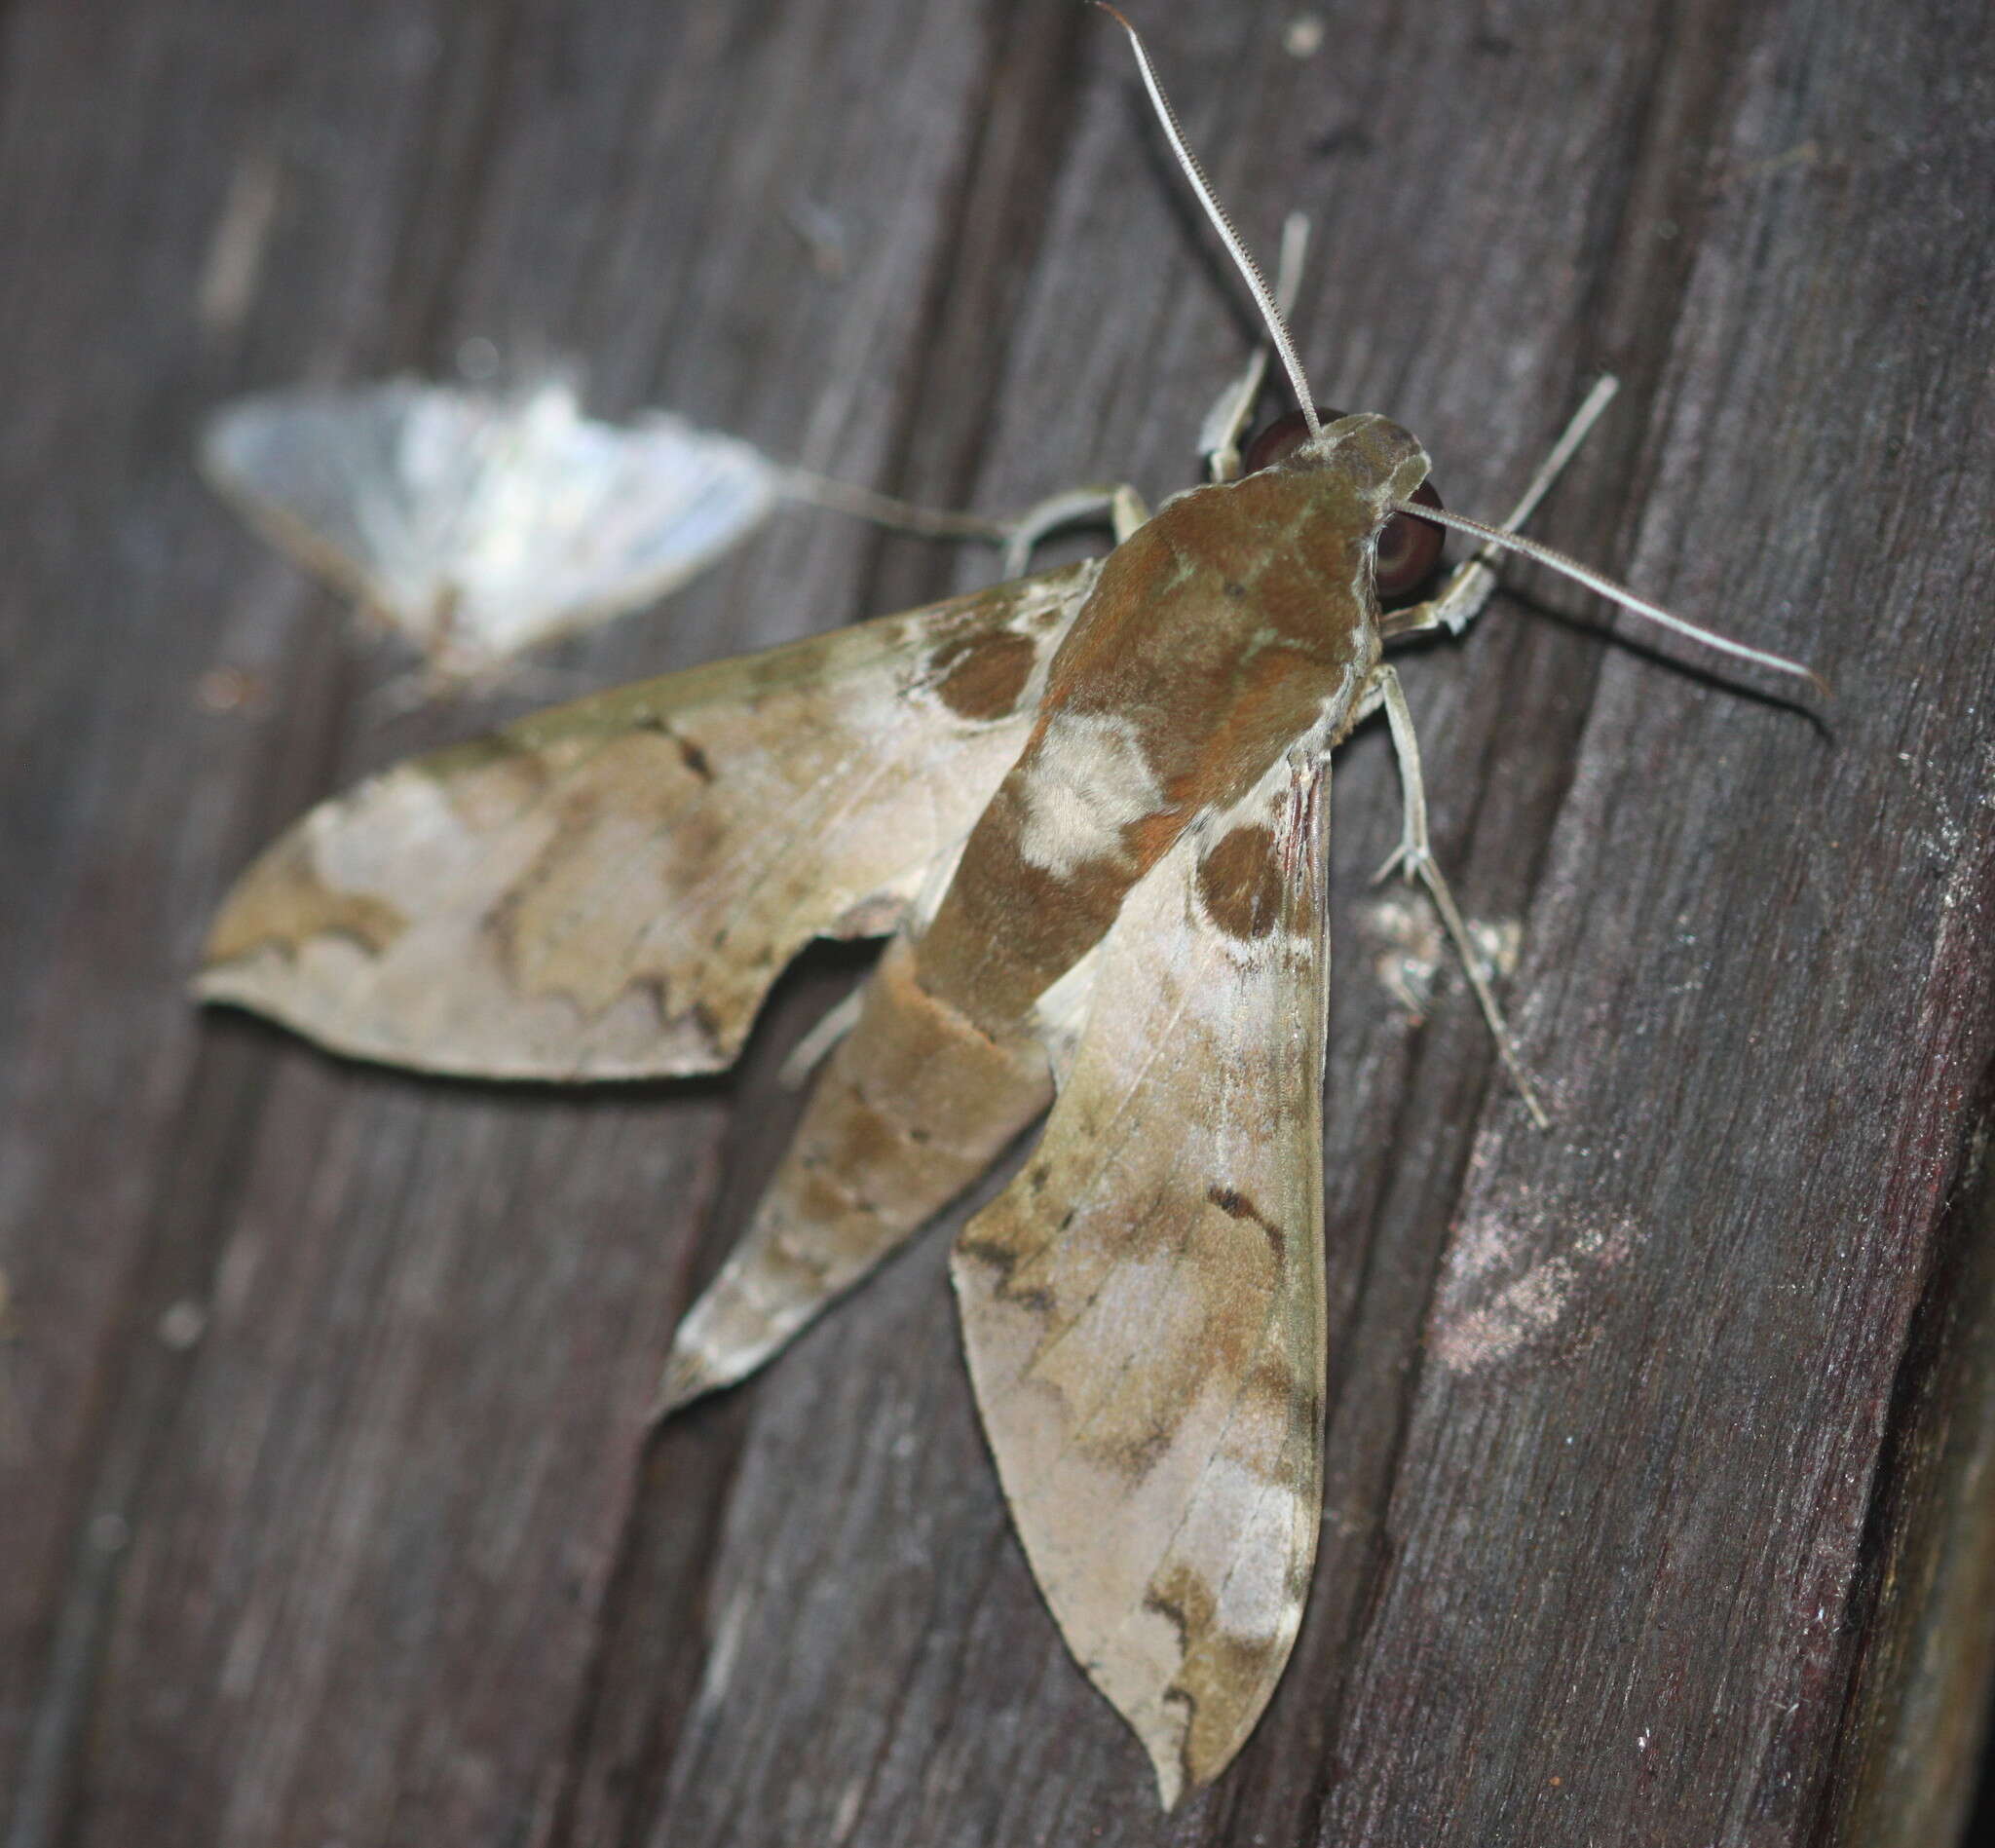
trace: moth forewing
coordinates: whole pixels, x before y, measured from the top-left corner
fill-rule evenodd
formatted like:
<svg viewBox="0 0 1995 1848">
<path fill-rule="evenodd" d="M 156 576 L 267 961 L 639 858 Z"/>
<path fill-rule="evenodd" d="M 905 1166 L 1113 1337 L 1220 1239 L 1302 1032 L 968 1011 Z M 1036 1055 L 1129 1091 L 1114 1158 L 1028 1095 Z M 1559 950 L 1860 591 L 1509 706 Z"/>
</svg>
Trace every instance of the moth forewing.
<svg viewBox="0 0 1995 1848">
<path fill-rule="evenodd" d="M 1091 561 L 839 632 L 617 690 L 528 718 L 489 737 L 398 766 L 309 813 L 262 856 L 230 893 L 211 930 L 200 994 L 263 1011 L 338 1051 L 426 1070 L 480 1076 L 592 1079 L 713 1071 L 733 1062 L 772 979 L 809 937 L 885 934 L 951 855 L 1028 733 L 1047 661 L 1099 571 Z"/>
<path fill-rule="evenodd" d="M 1084 1033 L 1038 1148 L 1018 1178 L 960 1234 L 952 1265 L 975 1394 L 1016 1525 L 1037 1580 L 1075 1658 L 1137 1733 L 1152 1761 L 1164 1805 L 1223 1769 L 1252 1728 L 1282 1674 L 1306 1597 L 1319 1521 L 1323 1332 L 1321 1107 L 1328 950 L 1322 902 L 1328 813 L 1327 724 L 1280 761 L 1246 800 L 1192 826 L 1131 894 L 1097 957 Z"/>
</svg>

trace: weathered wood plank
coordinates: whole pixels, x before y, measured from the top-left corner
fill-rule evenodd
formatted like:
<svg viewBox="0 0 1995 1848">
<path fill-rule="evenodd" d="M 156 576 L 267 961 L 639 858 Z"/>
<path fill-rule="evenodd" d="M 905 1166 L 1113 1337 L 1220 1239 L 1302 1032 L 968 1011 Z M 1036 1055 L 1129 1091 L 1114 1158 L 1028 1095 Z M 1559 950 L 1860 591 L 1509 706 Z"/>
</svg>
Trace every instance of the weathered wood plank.
<svg viewBox="0 0 1995 1848">
<path fill-rule="evenodd" d="M 592 405 L 664 403 L 860 481 L 990 509 L 1117 473 L 1157 495 L 1191 479 L 1190 431 L 1247 337 L 1235 297 L 1164 174 L 1117 37 L 1079 6 L 803 0 L 734 8 L 130 6 L 14 0 L 0 31 L 0 744 L 10 790 L 0 812 L 0 1250 L 17 1336 L 0 1353 L 0 1811 L 10 1844 L 325 1842 L 1780 1842 L 1945 1838 L 1969 1774 L 1991 1638 L 1971 1614 L 1986 1565 L 1987 1213 L 1969 1174 L 1994 1043 L 1995 661 L 1975 584 L 1991 526 L 1989 22 L 1948 4 L 1338 6 L 1313 57 L 1284 45 L 1295 8 L 1184 7 L 1147 20 L 1193 138 L 1257 244 L 1297 205 L 1319 236 L 1299 331 L 1326 398 L 1389 411 L 1428 440 L 1449 505 L 1495 514 L 1596 366 L 1627 391 L 1543 522 L 1547 536 L 1716 623 L 1817 661 L 1840 689 L 1826 728 L 1599 640 L 1590 600 L 1532 578 L 1467 640 L 1409 660 L 1442 853 L 1472 911 L 1525 922 L 1513 1005 L 1559 1119 L 1539 1138 L 1502 1087 L 1458 980 L 1413 1023 L 1374 977 L 1365 875 L 1394 838 L 1397 792 L 1378 737 L 1339 759 L 1330 1150 L 1333 1398 L 1324 1555 L 1303 1641 L 1236 1772 L 1160 1824 L 1138 1751 L 1063 1653 L 1012 1541 L 975 1425 L 933 1238 L 749 1386 L 644 1442 L 639 1416 L 674 1315 L 739 1226 L 793 1111 L 773 1065 L 850 962 L 823 958 L 784 991 L 734 1079 L 574 1097 L 432 1084 L 348 1068 L 180 998 L 207 908 L 255 844 L 311 798 L 501 706 L 385 716 L 365 691 L 395 673 L 202 497 L 185 465 L 198 410 L 248 385 L 448 365 L 476 337 L 516 364 L 579 356 Z M 607 682 L 902 605 L 990 566 L 797 514 L 659 614 L 568 648 L 561 660 Z M 216 662 L 245 669 L 259 696 L 222 714 L 194 696 Z M 838 229 L 842 275 L 794 230 L 798 214 Z"/>
</svg>

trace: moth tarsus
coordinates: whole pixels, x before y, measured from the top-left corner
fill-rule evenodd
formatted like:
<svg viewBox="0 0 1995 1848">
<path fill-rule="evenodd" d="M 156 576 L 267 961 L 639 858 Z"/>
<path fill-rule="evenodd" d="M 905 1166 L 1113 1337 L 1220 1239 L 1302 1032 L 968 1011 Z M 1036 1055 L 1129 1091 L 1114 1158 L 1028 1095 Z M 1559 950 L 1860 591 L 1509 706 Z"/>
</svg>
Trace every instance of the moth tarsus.
<svg viewBox="0 0 1995 1848">
<path fill-rule="evenodd" d="M 580 1079 L 714 1072 L 733 1063 L 774 975 L 810 937 L 891 937 L 856 1000 L 805 1042 L 823 1062 L 800 1125 L 736 1250 L 683 1320 L 665 1371 L 661 1412 L 742 1377 L 966 1189 L 1036 1116 L 1046 1123 L 1024 1169 L 958 1233 L 951 1264 L 976 1400 L 1029 1562 L 1074 1657 L 1139 1736 L 1167 1805 L 1230 1763 L 1278 1683 L 1306 1598 L 1320 1519 L 1325 1362 L 1321 1109 L 1328 964 L 1323 907 L 1332 750 L 1366 716 L 1384 710 L 1400 756 L 1406 812 L 1395 864 L 1429 888 L 1525 1104 L 1539 1113 L 1474 943 L 1429 850 L 1417 745 L 1384 641 L 1472 620 L 1493 581 L 1480 552 L 1421 605 L 1382 618 L 1374 580 L 1378 540 L 1429 474 L 1418 441 L 1379 415 L 1336 416 L 1261 469 L 1172 497 L 1108 555 L 837 633 L 596 696 L 390 772 L 310 814 L 245 876 L 216 922 L 202 986 L 356 1055 L 470 1075 Z M 1552 455 L 1562 465 L 1612 388 L 1600 386 Z M 1311 402 L 1271 303 L 1273 341 Z"/>
</svg>

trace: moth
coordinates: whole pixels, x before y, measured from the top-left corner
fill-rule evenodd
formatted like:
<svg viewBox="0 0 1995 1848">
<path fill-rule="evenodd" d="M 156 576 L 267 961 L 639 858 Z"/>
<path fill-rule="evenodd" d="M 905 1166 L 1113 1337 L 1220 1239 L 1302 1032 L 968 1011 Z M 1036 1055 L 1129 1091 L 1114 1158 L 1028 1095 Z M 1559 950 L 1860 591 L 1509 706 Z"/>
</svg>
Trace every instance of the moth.
<svg viewBox="0 0 1995 1848">
<path fill-rule="evenodd" d="M 242 879 L 215 923 L 201 993 L 266 1012 L 339 1052 L 449 1074 L 583 1080 L 712 1072 L 732 1064 L 776 973 L 809 938 L 888 937 L 741 1243 L 684 1319 L 665 1366 L 661 1413 L 741 1378 L 962 1192 L 1042 1113 L 1043 1134 L 1012 1183 L 960 1230 L 951 1264 L 973 1389 L 1026 1556 L 1072 1653 L 1143 1742 L 1166 1807 L 1226 1767 L 1256 1723 L 1286 1665 L 1309 1585 L 1319 1525 L 1325 1360 L 1321 1125 L 1328 963 L 1323 903 L 1332 748 L 1380 710 L 1400 751 L 1406 813 L 1396 865 L 1429 888 L 1514 1071 L 1511 1040 L 1428 845 L 1416 745 L 1386 641 L 1472 617 L 1493 581 L 1480 554 L 1428 601 L 1386 615 L 1379 595 L 1429 572 L 1442 522 L 1554 561 L 1540 547 L 1417 500 L 1430 465 L 1416 439 L 1379 415 L 1319 416 L 1269 290 L 1210 192 L 1132 30 L 1139 66 L 1178 158 L 1256 295 L 1302 408 L 1247 452 L 1245 472 L 1170 499 L 1109 554 L 904 614 L 592 697 L 392 770 L 307 815 Z M 1601 401 L 1598 391 L 1512 520 L 1521 519 Z M 1586 582 L 1675 627 L 1689 626 L 1564 560 Z M 1713 646 L 1785 671 L 1794 664 L 1708 635 Z"/>
<path fill-rule="evenodd" d="M 647 605 L 687 581 L 756 529 L 779 498 L 783 472 L 750 444 L 657 411 L 624 428 L 583 417 L 573 388 L 556 381 L 514 395 L 458 390 L 404 377 L 350 388 L 301 388 L 242 398 L 218 410 L 203 429 L 199 454 L 205 475 L 252 526 L 305 567 L 348 591 L 421 650 L 441 678 L 474 678 L 533 646 Z"/>
</svg>

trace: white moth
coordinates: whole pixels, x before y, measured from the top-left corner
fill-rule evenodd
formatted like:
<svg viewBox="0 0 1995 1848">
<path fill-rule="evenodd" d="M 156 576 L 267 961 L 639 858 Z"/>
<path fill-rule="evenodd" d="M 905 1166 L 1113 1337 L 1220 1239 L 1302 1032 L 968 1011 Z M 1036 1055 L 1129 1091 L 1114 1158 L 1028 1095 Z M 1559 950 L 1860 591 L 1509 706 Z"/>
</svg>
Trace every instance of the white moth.
<svg viewBox="0 0 1995 1848">
<path fill-rule="evenodd" d="M 518 395 L 481 393 L 404 378 L 348 388 L 300 388 L 242 398 L 215 412 L 201 434 L 200 457 L 207 477 L 265 536 L 306 567 L 355 595 L 403 634 L 446 676 L 473 676 L 560 634 L 610 620 L 660 598 L 754 531 L 779 496 L 781 471 L 748 442 L 698 429 L 669 413 L 651 413 L 624 428 L 582 416 L 572 388 L 556 381 Z"/>
</svg>

